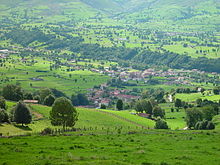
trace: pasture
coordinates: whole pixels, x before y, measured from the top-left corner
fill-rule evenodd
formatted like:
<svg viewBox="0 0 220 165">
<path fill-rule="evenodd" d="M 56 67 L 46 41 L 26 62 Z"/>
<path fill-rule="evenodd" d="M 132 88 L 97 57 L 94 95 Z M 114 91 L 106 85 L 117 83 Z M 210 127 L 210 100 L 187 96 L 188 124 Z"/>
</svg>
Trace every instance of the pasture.
<svg viewBox="0 0 220 165">
<path fill-rule="evenodd" d="M 1 148 L 0 153 L 0 159 L 2 164 L 19 164 L 28 165 L 45 164 L 43 165 L 54 164 L 58 165 L 65 164 L 86 164 L 103 165 L 101 164 L 110 165 L 114 164 L 123 165 L 133 164 L 136 165 L 143 165 L 147 164 L 149 165 L 182 164 L 192 164 L 196 165 L 207 164 L 218 165 L 220 160 L 219 154 L 220 154 L 219 132 L 211 131 L 163 131 L 149 130 L 141 133 L 109 135 L 86 135 L 46 136 L 32 136 L 24 137 L 0 138 L 0 144 Z"/>
<path fill-rule="evenodd" d="M 71 95 L 77 92 L 86 93 L 88 88 L 92 88 L 96 85 L 99 85 L 106 82 L 109 78 L 106 76 L 98 73 L 92 72 L 86 69 L 80 69 L 69 71 L 66 70 L 70 68 L 66 66 L 61 66 L 60 68 L 51 70 L 49 67 L 55 63 L 53 61 L 45 60 L 42 58 L 35 58 L 29 57 L 25 60 L 23 60 L 17 56 L 12 56 L 11 59 L 5 62 L 0 71 L 1 77 L 0 88 L 7 84 L 11 83 L 15 84 L 19 84 L 25 89 L 29 91 L 33 92 L 41 88 L 55 88 L 61 91 L 68 96 L 72 96 Z M 81 62 L 79 66 L 83 66 L 87 64 Z M 112 63 L 105 63 L 104 66 L 108 66 Z M 95 63 L 98 65 L 98 62 Z"/>
</svg>

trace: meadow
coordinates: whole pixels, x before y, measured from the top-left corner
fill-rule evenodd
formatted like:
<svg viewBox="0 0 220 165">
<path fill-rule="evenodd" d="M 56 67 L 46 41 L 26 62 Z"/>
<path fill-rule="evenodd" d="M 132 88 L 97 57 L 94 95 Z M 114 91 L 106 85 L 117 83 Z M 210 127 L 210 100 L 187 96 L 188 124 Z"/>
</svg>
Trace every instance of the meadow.
<svg viewBox="0 0 220 165">
<path fill-rule="evenodd" d="M 12 56 L 10 61 L 9 59 L 1 68 L 0 72 L 1 76 L 0 88 L 10 83 L 15 84 L 20 84 L 22 88 L 32 92 L 39 90 L 41 88 L 48 88 L 46 87 L 55 88 L 61 91 L 68 96 L 72 96 L 71 95 L 78 92 L 85 93 L 87 92 L 87 89 L 92 88 L 96 85 L 99 85 L 106 82 L 109 78 L 106 76 L 98 73 L 92 72 L 86 69 L 80 69 L 72 71 L 66 71 L 70 68 L 66 66 L 62 66 L 58 69 L 50 70 L 50 66 L 55 62 L 44 59 L 40 57 L 34 58 L 35 64 L 31 63 L 33 59 L 32 57 L 27 57 L 28 60 L 23 61 L 17 56 Z M 79 66 L 84 66 L 88 64 L 83 62 L 79 62 Z M 104 66 L 108 66 L 112 63 L 105 63 Z M 95 66 L 96 66 L 100 63 L 94 62 Z"/>
<path fill-rule="evenodd" d="M 220 160 L 219 153 L 220 155 L 219 141 L 220 133 L 213 131 L 163 131 L 149 130 L 141 133 L 109 135 L 71 135 L 67 134 L 66 136 L 61 135 L 53 136 L 33 136 L 23 137 L 1 138 L 0 141 L 1 148 L 0 153 L 0 157 L 1 163 L 9 165 L 14 164 L 34 165 L 39 164 L 49 165 L 50 164 L 62 165 L 67 164 L 104 164 L 108 165 L 116 164 L 120 165 L 137 164 L 146 165 L 189 164 L 197 165 L 206 164 L 218 165 Z"/>
</svg>

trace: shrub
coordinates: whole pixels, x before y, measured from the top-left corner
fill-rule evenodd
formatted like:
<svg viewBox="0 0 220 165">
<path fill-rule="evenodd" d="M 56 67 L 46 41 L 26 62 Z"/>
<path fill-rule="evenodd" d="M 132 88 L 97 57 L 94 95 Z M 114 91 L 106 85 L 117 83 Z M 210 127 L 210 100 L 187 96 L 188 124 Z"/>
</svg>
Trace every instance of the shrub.
<svg viewBox="0 0 220 165">
<path fill-rule="evenodd" d="M 213 122 L 212 121 L 208 121 L 208 125 L 207 123 L 206 129 L 210 130 L 215 129 L 215 126 Z"/>
<path fill-rule="evenodd" d="M 155 125 L 155 129 L 168 129 L 168 127 L 167 122 L 163 120 L 160 118 L 158 118 Z"/>
<path fill-rule="evenodd" d="M 106 109 L 106 105 L 102 104 L 101 103 L 100 109 Z"/>
<path fill-rule="evenodd" d="M 206 130 L 207 129 L 208 130 L 215 129 L 215 126 L 213 122 L 212 121 L 202 120 L 204 121 L 200 121 L 196 123 L 194 129 L 199 130 Z"/>
</svg>

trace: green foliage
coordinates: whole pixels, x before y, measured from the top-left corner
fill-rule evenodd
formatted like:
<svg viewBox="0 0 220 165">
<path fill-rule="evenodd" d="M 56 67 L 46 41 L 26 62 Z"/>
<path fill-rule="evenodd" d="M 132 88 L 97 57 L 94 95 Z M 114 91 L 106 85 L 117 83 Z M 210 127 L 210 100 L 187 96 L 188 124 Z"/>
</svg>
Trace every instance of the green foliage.
<svg viewBox="0 0 220 165">
<path fill-rule="evenodd" d="M 54 96 L 50 94 L 51 95 L 47 95 L 49 96 L 45 97 L 44 101 L 44 105 L 51 106 L 52 106 L 55 100 L 55 97 Z"/>
<path fill-rule="evenodd" d="M 212 121 L 204 120 L 202 121 L 198 121 L 195 125 L 195 129 L 198 130 L 210 130 L 215 129 L 215 126 L 213 122 Z"/>
<path fill-rule="evenodd" d="M 157 117 L 164 118 L 165 116 L 165 112 L 161 107 L 157 106 L 156 105 L 153 109 L 153 115 L 156 119 Z"/>
<path fill-rule="evenodd" d="M 153 107 L 151 101 L 144 99 L 145 100 L 140 100 L 136 102 L 135 110 L 138 112 L 142 112 L 143 114 L 144 111 L 148 114 L 152 115 Z"/>
<path fill-rule="evenodd" d="M 19 101 L 14 108 L 13 117 L 13 121 L 17 123 L 18 124 L 30 124 L 32 120 L 32 117 L 29 109 L 26 104 L 20 101 Z"/>
<path fill-rule="evenodd" d="M 202 121 L 203 117 L 203 115 L 201 111 L 197 108 L 193 108 L 191 109 L 187 109 L 186 112 L 186 121 L 188 128 L 191 128 L 195 126 L 195 125 L 198 121 Z"/>
<path fill-rule="evenodd" d="M 73 127 L 75 124 L 78 118 L 78 115 L 76 110 L 71 103 L 71 101 L 63 97 L 59 98 L 57 98 L 54 103 L 52 107 L 52 109 L 50 113 L 50 117 L 51 123 L 52 125 L 57 126 L 62 125 L 64 130 L 67 127 Z"/>
<path fill-rule="evenodd" d="M 39 92 L 41 100 L 42 103 L 46 97 L 52 94 L 51 90 L 48 88 L 44 88 L 39 91 Z"/>
<path fill-rule="evenodd" d="M 107 108 L 106 105 L 102 104 L 101 103 L 100 109 L 106 109 Z"/>
<path fill-rule="evenodd" d="M 176 99 L 175 102 L 175 107 L 179 107 L 178 108 L 182 107 L 182 101 L 180 99 Z"/>
<path fill-rule="evenodd" d="M 196 109 L 196 107 L 189 109 L 186 110 L 186 118 L 187 126 L 190 128 L 195 127 L 197 123 L 197 127 L 199 127 L 198 125 L 199 123 L 197 122 L 200 122 L 204 120 L 211 121 L 214 116 L 217 115 L 216 110 L 215 112 L 215 107 L 211 106 L 207 106 L 203 107 L 197 107 Z M 203 128 L 206 126 L 202 127 Z"/>
<path fill-rule="evenodd" d="M 26 100 L 33 100 L 33 96 L 32 93 L 27 92 L 27 93 L 24 94 L 23 98 Z"/>
<path fill-rule="evenodd" d="M 0 96 L 0 109 L 6 109 L 6 99 L 5 101 L 4 97 Z"/>
<path fill-rule="evenodd" d="M 0 123 L 5 122 L 9 122 L 9 117 L 6 111 L 6 110 L 0 108 Z"/>
<path fill-rule="evenodd" d="M 213 89 L 213 93 L 216 95 L 219 95 L 220 93 L 220 87 L 218 87 L 220 86 L 216 87 Z"/>
<path fill-rule="evenodd" d="M 162 118 L 159 118 L 156 120 L 155 129 L 168 129 L 168 126 L 166 121 L 161 119 Z"/>
<path fill-rule="evenodd" d="M 43 135 L 47 135 L 52 134 L 53 130 L 52 129 L 48 127 L 49 128 L 44 128 L 46 129 L 42 130 L 41 134 Z"/>
<path fill-rule="evenodd" d="M 13 30 L 6 34 L 5 35 L 9 40 L 9 38 L 11 39 L 16 43 L 21 44 L 23 46 L 27 46 L 31 43 L 35 41 L 44 42 L 48 41 L 50 37 L 51 39 L 52 37 L 53 36 L 46 35 L 40 31 L 36 29 L 33 31 L 17 29 L 13 29 Z"/>
<path fill-rule="evenodd" d="M 41 101 L 41 99 L 39 95 L 37 95 L 33 97 L 34 100 L 38 100 L 39 104 Z"/>
<path fill-rule="evenodd" d="M 4 86 L 2 92 L 3 97 L 8 100 L 17 101 L 21 100 L 22 98 L 23 100 L 23 92 L 20 86 L 15 85 L 11 84 L 7 84 L 9 85 Z"/>
<path fill-rule="evenodd" d="M 117 111 L 118 110 L 123 110 L 124 105 L 123 107 L 123 101 L 120 99 L 119 99 L 116 104 Z"/>
<path fill-rule="evenodd" d="M 71 96 L 71 100 L 73 105 L 77 106 L 81 105 L 85 106 L 83 105 L 89 105 L 89 102 L 87 97 L 86 96 L 86 95 L 79 93 L 81 94 L 73 95 Z"/>
</svg>

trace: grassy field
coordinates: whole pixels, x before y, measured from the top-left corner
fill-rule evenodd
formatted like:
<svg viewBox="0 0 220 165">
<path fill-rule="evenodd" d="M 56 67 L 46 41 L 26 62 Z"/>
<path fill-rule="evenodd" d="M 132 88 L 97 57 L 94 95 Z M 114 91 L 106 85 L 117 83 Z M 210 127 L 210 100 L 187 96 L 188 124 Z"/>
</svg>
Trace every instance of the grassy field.
<svg viewBox="0 0 220 165">
<path fill-rule="evenodd" d="M 193 93 L 189 94 L 177 94 L 176 93 L 175 98 L 178 98 L 182 100 L 183 101 L 190 102 L 194 102 L 198 99 L 201 98 L 202 100 L 206 99 L 211 101 L 218 102 L 220 99 L 220 95 L 213 95 L 215 94 L 207 95 L 203 95 L 200 93 Z"/>
<path fill-rule="evenodd" d="M 174 107 L 174 104 L 170 103 L 166 103 L 164 104 L 160 104 L 161 108 L 165 110 L 166 116 L 166 120 L 168 124 L 169 128 L 174 129 L 172 130 L 178 129 L 182 129 L 186 127 L 185 116 L 186 116 L 185 111 L 184 109 L 179 109 L 178 113 Z M 171 108 L 174 108 L 174 112 L 171 112 Z"/>
<path fill-rule="evenodd" d="M 73 164 L 91 164 L 110 165 L 114 164 L 123 165 L 127 165 L 131 164 L 138 165 L 153 164 L 151 165 L 180 164 L 188 164 L 199 165 L 203 164 L 218 165 L 220 160 L 219 154 L 220 154 L 219 132 L 207 131 L 154 131 L 150 130 L 145 132 L 136 134 L 101 135 L 77 136 L 78 135 L 68 136 L 36 136 L 24 137 L 2 138 L 0 140 L 0 144 L 1 148 L 0 153 L 0 159 L 2 164 L 12 165 L 15 164 L 31 165 L 42 164 L 47 165 L 52 164 L 56 165 Z"/>
<path fill-rule="evenodd" d="M 9 83 L 20 83 L 23 88 L 29 91 L 35 91 L 41 88 L 48 88 L 46 87 L 55 88 L 61 91 L 70 97 L 73 93 L 78 92 L 85 93 L 87 89 L 92 88 L 96 85 L 99 85 L 106 82 L 109 79 L 108 76 L 100 75 L 102 74 L 92 72 L 88 70 L 83 70 L 81 69 L 73 71 L 65 71 L 69 67 L 62 66 L 61 68 L 50 71 L 50 65 L 54 63 L 48 60 L 44 60 L 41 58 L 35 58 L 35 63 L 30 65 L 32 58 L 23 63 L 22 60 L 16 56 L 12 56 L 12 59 L 6 62 L 4 66 L 0 67 L 1 71 L 0 70 L 1 77 L 0 88 Z M 105 63 L 104 66 L 108 66 L 112 63 Z M 80 65 L 86 65 L 82 61 Z M 33 78 L 36 78 L 40 80 L 34 80 Z M 98 61 L 94 64 L 98 65 Z"/>
</svg>

